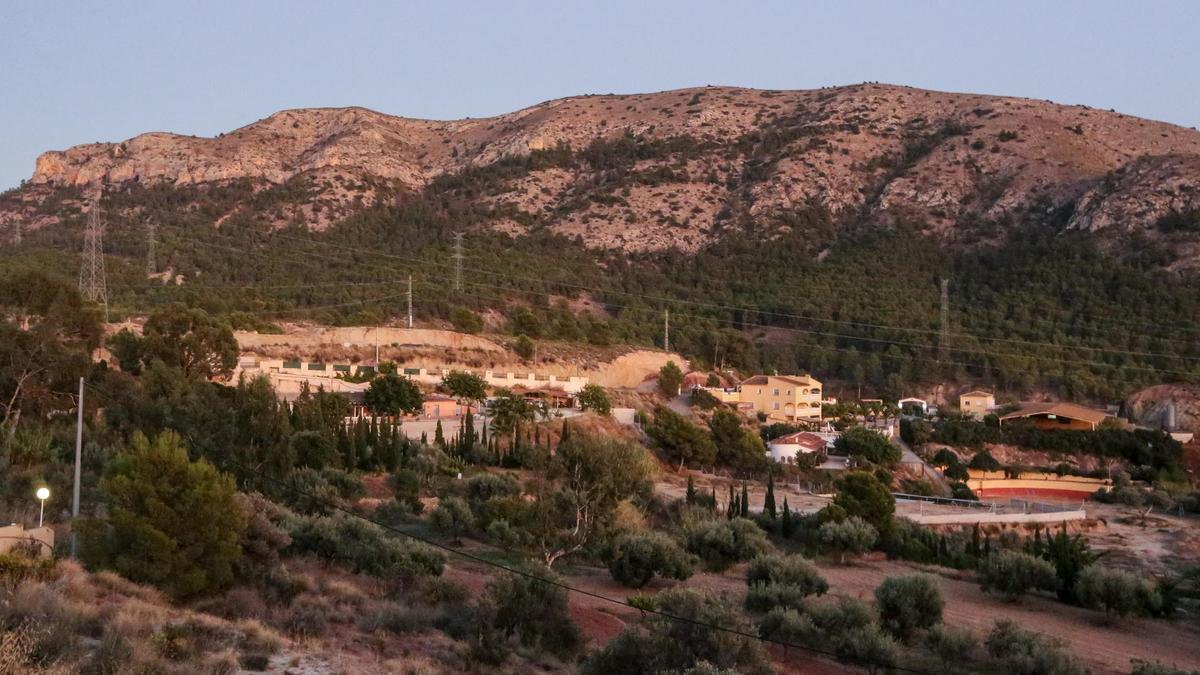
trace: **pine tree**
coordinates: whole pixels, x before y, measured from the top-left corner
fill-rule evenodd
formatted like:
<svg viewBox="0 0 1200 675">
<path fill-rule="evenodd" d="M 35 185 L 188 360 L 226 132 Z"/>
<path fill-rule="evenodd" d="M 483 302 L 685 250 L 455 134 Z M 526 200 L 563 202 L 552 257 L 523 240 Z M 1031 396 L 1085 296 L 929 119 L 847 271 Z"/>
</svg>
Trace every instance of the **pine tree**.
<svg viewBox="0 0 1200 675">
<path fill-rule="evenodd" d="M 773 475 L 769 474 L 764 501 L 764 511 L 770 518 L 774 519 L 776 516 L 776 507 L 774 493 Z"/>
<path fill-rule="evenodd" d="M 785 495 L 783 502 L 782 512 L 780 525 L 782 534 L 784 538 L 790 538 L 794 531 L 794 523 L 787 499 Z"/>
<path fill-rule="evenodd" d="M 693 477 L 689 474 L 685 498 L 685 502 L 690 505 L 695 503 L 696 499 L 696 492 Z"/>
<path fill-rule="evenodd" d="M 747 484 L 743 481 L 741 495 L 740 514 L 744 518 L 749 518 L 749 502 Z"/>
</svg>

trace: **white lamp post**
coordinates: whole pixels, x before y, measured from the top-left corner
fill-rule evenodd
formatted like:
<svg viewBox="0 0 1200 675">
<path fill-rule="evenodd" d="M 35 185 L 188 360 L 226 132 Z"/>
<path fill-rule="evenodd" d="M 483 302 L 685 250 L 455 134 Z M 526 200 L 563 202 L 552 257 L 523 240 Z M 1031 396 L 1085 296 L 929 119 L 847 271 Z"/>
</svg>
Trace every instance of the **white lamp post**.
<svg viewBox="0 0 1200 675">
<path fill-rule="evenodd" d="M 41 504 L 39 519 L 39 528 L 43 527 L 45 501 L 50 497 L 50 490 L 46 487 L 39 487 L 36 492 L 36 497 L 40 500 Z"/>
</svg>

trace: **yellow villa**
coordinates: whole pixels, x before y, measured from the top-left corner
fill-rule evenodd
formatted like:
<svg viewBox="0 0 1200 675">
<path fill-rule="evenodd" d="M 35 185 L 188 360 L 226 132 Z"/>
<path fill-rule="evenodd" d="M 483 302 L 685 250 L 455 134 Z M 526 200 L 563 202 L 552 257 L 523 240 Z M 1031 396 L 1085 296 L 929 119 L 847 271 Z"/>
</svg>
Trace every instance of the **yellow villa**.
<svg viewBox="0 0 1200 675">
<path fill-rule="evenodd" d="M 779 421 L 812 420 L 820 421 L 822 416 L 821 402 L 822 398 L 822 383 L 808 375 L 787 376 L 767 375 L 756 375 L 740 383 L 738 390 L 738 397 L 742 407 L 750 409 L 757 413 L 764 413 L 769 419 Z"/>
</svg>

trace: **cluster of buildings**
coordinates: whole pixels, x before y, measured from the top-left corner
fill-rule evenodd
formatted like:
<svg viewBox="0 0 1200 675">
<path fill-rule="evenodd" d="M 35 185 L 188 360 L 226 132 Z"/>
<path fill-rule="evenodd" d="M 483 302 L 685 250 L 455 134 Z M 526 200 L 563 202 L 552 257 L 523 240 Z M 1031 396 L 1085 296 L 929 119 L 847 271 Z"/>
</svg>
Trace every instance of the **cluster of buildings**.
<svg viewBox="0 0 1200 675">
<path fill-rule="evenodd" d="M 350 416 L 357 418 L 370 417 L 363 397 L 370 381 L 378 372 L 377 366 L 366 364 L 345 364 L 262 358 L 247 356 L 241 358 L 232 378 L 266 376 L 279 396 L 290 403 L 296 399 L 305 388 L 314 391 L 320 388 L 326 391 L 345 395 L 350 403 Z M 476 372 L 490 387 L 505 387 L 555 408 L 575 406 L 577 394 L 588 384 L 588 378 L 577 376 L 561 376 L 550 374 L 504 372 L 485 370 Z M 468 406 L 444 395 L 433 393 L 424 397 L 420 419 L 456 419 L 466 414 Z M 438 386 L 451 371 L 443 368 L 401 367 L 396 372 L 420 384 Z"/>
</svg>

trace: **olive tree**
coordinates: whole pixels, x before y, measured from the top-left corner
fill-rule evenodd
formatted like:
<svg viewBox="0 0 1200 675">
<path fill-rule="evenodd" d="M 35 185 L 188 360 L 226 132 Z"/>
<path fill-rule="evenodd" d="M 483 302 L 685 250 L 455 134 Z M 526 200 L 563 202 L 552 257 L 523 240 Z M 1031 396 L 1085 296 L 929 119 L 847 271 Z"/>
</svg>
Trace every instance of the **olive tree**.
<svg viewBox="0 0 1200 675">
<path fill-rule="evenodd" d="M 860 555 L 870 550 L 878 538 L 878 532 L 874 526 L 858 516 L 853 516 L 840 522 L 833 521 L 827 522 L 819 528 L 818 533 L 822 542 L 837 552 L 841 563 L 845 564 L 847 555 Z"/>
<path fill-rule="evenodd" d="M 1036 589 L 1051 591 L 1057 589 L 1058 581 L 1055 568 L 1049 561 L 1020 551 L 1007 550 L 990 555 L 979 564 L 978 573 L 981 585 L 985 592 L 996 592 L 1013 602 L 1026 592 Z"/>
<path fill-rule="evenodd" d="M 1130 572 L 1093 565 L 1085 569 L 1080 575 L 1075 587 L 1075 596 L 1083 606 L 1104 611 L 1108 617 L 1124 617 L 1134 614 L 1151 614 L 1161 606 L 1161 596 L 1153 583 Z"/>
<path fill-rule="evenodd" d="M 730 520 L 708 520 L 694 525 L 687 530 L 687 550 L 699 556 L 710 570 L 719 571 L 726 569 L 735 563 L 772 551 L 773 547 L 763 530 L 752 521 L 742 518 L 734 518 Z"/>
<path fill-rule="evenodd" d="M 471 509 L 466 501 L 459 497 L 450 496 L 440 500 L 438 505 L 430 515 L 431 523 L 440 531 L 455 541 L 459 541 L 462 534 L 472 526 L 474 520 Z"/>
<path fill-rule="evenodd" d="M 813 563 L 799 555 L 767 554 L 754 558 L 747 569 L 746 582 L 749 588 L 745 603 L 747 610 L 757 612 L 765 612 L 778 607 L 802 608 L 802 600 L 811 595 L 820 595 L 828 590 L 828 583 L 821 577 Z"/>
<path fill-rule="evenodd" d="M 882 626 L 898 638 L 908 640 L 916 631 L 931 628 L 942 620 L 944 602 L 935 577 L 923 574 L 887 578 L 874 592 Z"/>
<path fill-rule="evenodd" d="M 611 543 L 605 557 L 613 579 L 626 586 L 637 588 L 644 586 L 656 575 L 665 578 L 684 580 L 692 575 L 695 563 L 694 557 L 685 552 L 670 538 L 660 533 L 649 532 L 645 533 L 629 533 L 618 536 Z"/>
</svg>

